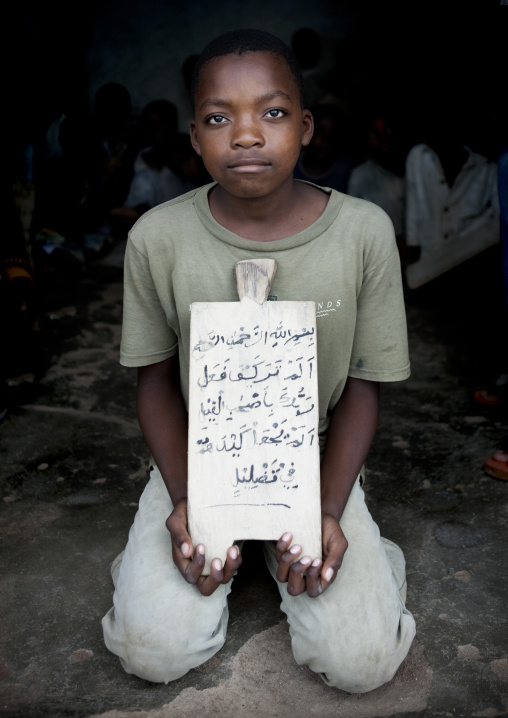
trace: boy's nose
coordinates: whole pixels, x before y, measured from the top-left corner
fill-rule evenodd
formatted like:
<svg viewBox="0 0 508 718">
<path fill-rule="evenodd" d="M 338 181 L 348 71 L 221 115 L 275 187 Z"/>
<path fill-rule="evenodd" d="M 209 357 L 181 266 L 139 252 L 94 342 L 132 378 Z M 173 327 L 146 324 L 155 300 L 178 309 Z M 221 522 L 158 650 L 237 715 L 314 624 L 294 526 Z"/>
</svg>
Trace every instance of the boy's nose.
<svg viewBox="0 0 508 718">
<path fill-rule="evenodd" d="M 237 147 L 249 148 L 255 146 L 261 146 L 264 144 L 264 140 L 260 124 L 254 118 L 248 117 L 236 122 L 234 126 L 234 130 L 232 138 L 232 144 Z"/>
</svg>

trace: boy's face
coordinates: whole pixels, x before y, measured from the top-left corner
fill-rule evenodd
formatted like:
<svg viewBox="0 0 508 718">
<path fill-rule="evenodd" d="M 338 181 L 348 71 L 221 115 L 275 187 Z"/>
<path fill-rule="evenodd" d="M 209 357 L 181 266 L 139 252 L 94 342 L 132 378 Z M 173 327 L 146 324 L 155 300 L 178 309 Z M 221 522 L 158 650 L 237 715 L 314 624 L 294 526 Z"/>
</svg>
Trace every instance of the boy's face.
<svg viewBox="0 0 508 718">
<path fill-rule="evenodd" d="M 203 67 L 195 98 L 195 117 L 190 126 L 192 143 L 197 153 L 202 156 L 206 169 L 224 190 L 237 197 L 243 198 L 266 197 L 291 180 L 302 146 L 306 146 L 312 137 L 313 123 L 310 111 L 301 109 L 299 89 L 282 57 L 268 52 L 249 52 L 241 55 L 232 54 L 213 59 Z"/>
</svg>

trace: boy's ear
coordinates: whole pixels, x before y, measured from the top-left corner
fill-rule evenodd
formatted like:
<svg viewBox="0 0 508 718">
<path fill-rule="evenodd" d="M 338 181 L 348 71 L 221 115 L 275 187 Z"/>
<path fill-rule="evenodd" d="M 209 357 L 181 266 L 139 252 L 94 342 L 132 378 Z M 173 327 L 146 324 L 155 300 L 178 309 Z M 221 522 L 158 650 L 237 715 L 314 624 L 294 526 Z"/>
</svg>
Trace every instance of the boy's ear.
<svg viewBox="0 0 508 718">
<path fill-rule="evenodd" d="M 314 130 L 314 122 L 313 117 L 310 111 L 305 108 L 302 112 L 302 123 L 303 127 L 301 147 L 307 146 L 312 138 Z"/>
<path fill-rule="evenodd" d="M 200 146 L 197 138 L 196 125 L 195 121 L 191 120 L 189 125 L 190 129 L 190 135 L 191 143 L 194 149 L 199 156 L 201 156 Z"/>
</svg>

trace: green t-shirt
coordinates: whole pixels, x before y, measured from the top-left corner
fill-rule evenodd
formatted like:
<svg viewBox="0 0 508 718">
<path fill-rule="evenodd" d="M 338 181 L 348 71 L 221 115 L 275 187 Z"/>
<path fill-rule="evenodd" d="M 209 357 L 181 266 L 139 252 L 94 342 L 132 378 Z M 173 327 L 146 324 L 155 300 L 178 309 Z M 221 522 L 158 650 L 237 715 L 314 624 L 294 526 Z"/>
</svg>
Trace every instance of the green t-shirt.
<svg viewBox="0 0 508 718">
<path fill-rule="evenodd" d="M 216 222 L 209 209 L 208 194 L 212 183 L 152 209 L 140 218 L 130 232 L 125 258 L 123 325 L 120 362 L 126 366 L 137 367 L 159 362 L 179 352 L 182 394 L 188 406 L 188 388 L 191 302 L 239 302 L 233 278 L 233 266 L 240 260 L 271 257 L 278 264 L 269 296 L 280 301 L 312 301 L 316 302 L 320 432 L 321 441 L 325 437 L 330 414 L 341 394 L 348 376 L 375 381 L 394 381 L 406 379 L 410 375 L 406 322 L 399 258 L 392 223 L 384 211 L 372 203 L 331 190 L 326 209 L 316 222 L 297 234 L 277 241 L 261 242 L 241 238 Z"/>
</svg>

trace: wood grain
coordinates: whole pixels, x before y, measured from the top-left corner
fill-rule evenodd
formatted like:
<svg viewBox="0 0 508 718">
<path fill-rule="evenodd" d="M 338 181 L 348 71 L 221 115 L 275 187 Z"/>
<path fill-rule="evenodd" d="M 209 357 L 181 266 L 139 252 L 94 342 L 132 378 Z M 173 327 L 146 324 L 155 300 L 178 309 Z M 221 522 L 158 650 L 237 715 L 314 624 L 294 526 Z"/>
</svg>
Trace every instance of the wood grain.
<svg viewBox="0 0 508 718">
<path fill-rule="evenodd" d="M 240 301 L 224 303 L 192 303 L 189 392 L 189 530 L 194 543 L 201 542 L 205 545 L 205 574 L 209 572 L 211 560 L 216 557 L 225 560 L 227 550 L 235 541 L 245 539 L 276 540 L 289 530 L 308 556 L 321 556 L 321 522 L 319 480 L 318 401 L 315 305 L 311 302 L 265 302 L 277 266 L 273 260 L 251 260 L 234 265 L 234 274 Z"/>
</svg>

